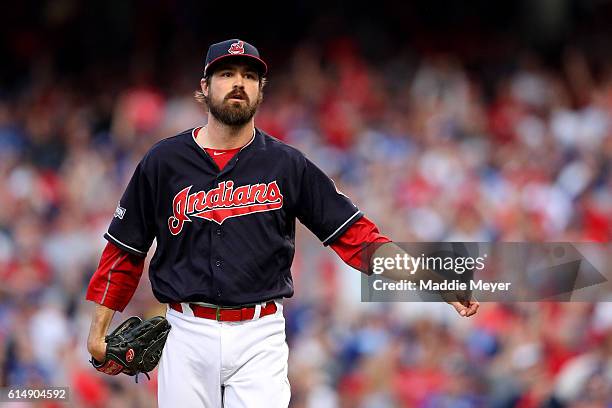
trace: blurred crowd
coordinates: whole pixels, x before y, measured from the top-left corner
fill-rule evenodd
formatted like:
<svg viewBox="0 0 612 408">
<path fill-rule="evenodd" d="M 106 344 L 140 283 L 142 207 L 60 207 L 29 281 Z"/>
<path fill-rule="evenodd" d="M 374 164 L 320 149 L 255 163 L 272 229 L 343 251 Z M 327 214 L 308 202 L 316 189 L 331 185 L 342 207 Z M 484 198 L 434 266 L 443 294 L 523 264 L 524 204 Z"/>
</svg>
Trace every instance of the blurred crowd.
<svg viewBox="0 0 612 408">
<path fill-rule="evenodd" d="M 552 68 L 527 51 L 492 79 L 473 71 L 451 54 L 397 55 L 383 61 L 366 61 L 352 41 L 340 38 L 321 47 L 306 43 L 286 54 L 284 67 L 273 67 L 255 125 L 303 151 L 336 181 L 337 186 L 394 241 L 610 241 L 612 232 L 612 62 L 594 67 L 583 53 L 567 48 L 559 65 Z M 44 61 L 33 69 L 26 81 L 0 97 L 0 386 L 69 385 L 72 405 L 86 407 L 155 406 L 156 378 L 136 384 L 128 376 L 108 377 L 89 367 L 86 343 L 92 305 L 84 301 L 84 291 L 105 245 L 103 237 L 118 201 L 138 161 L 154 142 L 205 122 L 205 113 L 192 97 L 198 83 L 176 71 L 167 90 L 158 86 L 143 66 L 135 66 L 122 78 L 93 65 L 79 83 L 57 77 Z M 610 407 L 612 403 L 612 309 L 609 303 L 567 303 L 483 304 L 474 319 L 459 319 L 448 305 L 433 303 L 362 304 L 359 299 L 360 277 L 302 227 L 298 232 L 294 269 L 296 297 L 285 301 L 293 408 L 350 407 Z M 135 296 L 123 315 L 151 316 L 166 311 L 153 298 L 145 275 Z"/>
</svg>

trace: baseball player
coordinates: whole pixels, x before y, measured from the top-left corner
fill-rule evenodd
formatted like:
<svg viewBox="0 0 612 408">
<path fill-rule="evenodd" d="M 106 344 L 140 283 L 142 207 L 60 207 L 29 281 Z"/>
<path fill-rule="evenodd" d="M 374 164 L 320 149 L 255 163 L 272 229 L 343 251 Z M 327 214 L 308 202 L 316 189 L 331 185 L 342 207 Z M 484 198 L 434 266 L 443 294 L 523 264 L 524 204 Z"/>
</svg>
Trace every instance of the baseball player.
<svg viewBox="0 0 612 408">
<path fill-rule="evenodd" d="M 163 349 L 158 374 L 158 399 L 160 407 L 288 407 L 291 389 L 287 377 L 288 348 L 286 342 L 282 299 L 293 296 L 291 268 L 295 245 L 295 223 L 297 218 L 319 238 L 323 245 L 329 246 L 348 264 L 365 273 L 369 273 L 369 264 L 363 257 L 364 243 L 390 243 L 350 200 L 336 189 L 333 181 L 299 151 L 279 141 L 254 125 L 254 116 L 261 101 L 268 67 L 252 44 L 236 39 L 212 44 L 207 52 L 200 92 L 196 95 L 208 108 L 208 123 L 156 143 L 140 161 L 120 201 L 105 237 L 108 242 L 89 285 L 86 298 L 96 303 L 87 348 L 95 359 L 103 362 L 106 346 L 104 339 L 115 311 L 123 311 L 135 291 L 144 268 L 144 260 L 154 238 L 158 245 L 149 267 L 149 276 L 155 298 L 167 306 L 167 318 L 172 328 Z M 477 312 L 478 301 L 451 302 L 458 312 L 467 317 Z"/>
</svg>

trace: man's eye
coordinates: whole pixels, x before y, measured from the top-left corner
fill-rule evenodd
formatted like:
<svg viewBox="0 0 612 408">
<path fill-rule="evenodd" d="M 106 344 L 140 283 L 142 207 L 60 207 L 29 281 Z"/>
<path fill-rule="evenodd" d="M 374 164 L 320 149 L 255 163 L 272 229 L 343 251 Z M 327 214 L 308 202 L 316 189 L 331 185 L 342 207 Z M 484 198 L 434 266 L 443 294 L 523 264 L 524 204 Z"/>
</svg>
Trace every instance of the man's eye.
<svg viewBox="0 0 612 408">
<path fill-rule="evenodd" d="M 246 76 L 249 79 L 255 80 L 256 78 L 257 77 L 253 74 L 247 73 Z"/>
<path fill-rule="evenodd" d="M 230 77 L 231 75 L 231 73 L 229 72 L 224 72 L 220 75 L 226 77 Z"/>
</svg>

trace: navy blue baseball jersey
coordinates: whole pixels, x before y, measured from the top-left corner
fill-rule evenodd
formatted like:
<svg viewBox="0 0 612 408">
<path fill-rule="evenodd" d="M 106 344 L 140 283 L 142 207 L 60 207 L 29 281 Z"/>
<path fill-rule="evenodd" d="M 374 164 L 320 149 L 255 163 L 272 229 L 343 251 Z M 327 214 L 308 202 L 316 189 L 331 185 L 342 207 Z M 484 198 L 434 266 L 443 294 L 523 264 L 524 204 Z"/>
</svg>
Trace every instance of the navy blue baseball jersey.
<svg viewBox="0 0 612 408">
<path fill-rule="evenodd" d="M 197 143 L 193 129 L 160 141 L 150 149 L 138 165 L 120 201 L 105 238 L 119 247 L 136 255 L 145 256 L 155 238 L 158 245 L 148 270 L 154 294 L 160 302 L 203 302 L 225 305 L 249 304 L 293 295 L 293 284 L 290 270 L 295 250 L 295 222 L 297 218 L 327 246 L 363 215 L 349 199 L 337 190 L 332 180 L 298 150 L 257 129 L 251 141 L 240 150 L 221 171 L 209 155 Z"/>
</svg>

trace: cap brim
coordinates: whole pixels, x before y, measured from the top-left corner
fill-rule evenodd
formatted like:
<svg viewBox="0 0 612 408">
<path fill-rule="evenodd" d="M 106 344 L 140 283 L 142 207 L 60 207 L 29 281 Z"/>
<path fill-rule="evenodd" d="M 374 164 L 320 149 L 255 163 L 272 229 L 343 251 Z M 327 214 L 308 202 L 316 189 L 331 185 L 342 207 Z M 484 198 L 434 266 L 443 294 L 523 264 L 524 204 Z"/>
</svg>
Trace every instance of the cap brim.
<svg viewBox="0 0 612 408">
<path fill-rule="evenodd" d="M 253 62 L 259 67 L 258 72 L 259 70 L 260 76 L 265 76 L 267 73 L 267 64 L 260 58 L 256 56 L 247 54 L 236 54 L 234 55 L 231 54 L 227 55 L 223 55 L 213 60 L 208 64 L 205 67 L 204 71 L 207 76 L 212 68 L 219 63 L 219 62 L 228 58 L 247 58 Z"/>
</svg>

